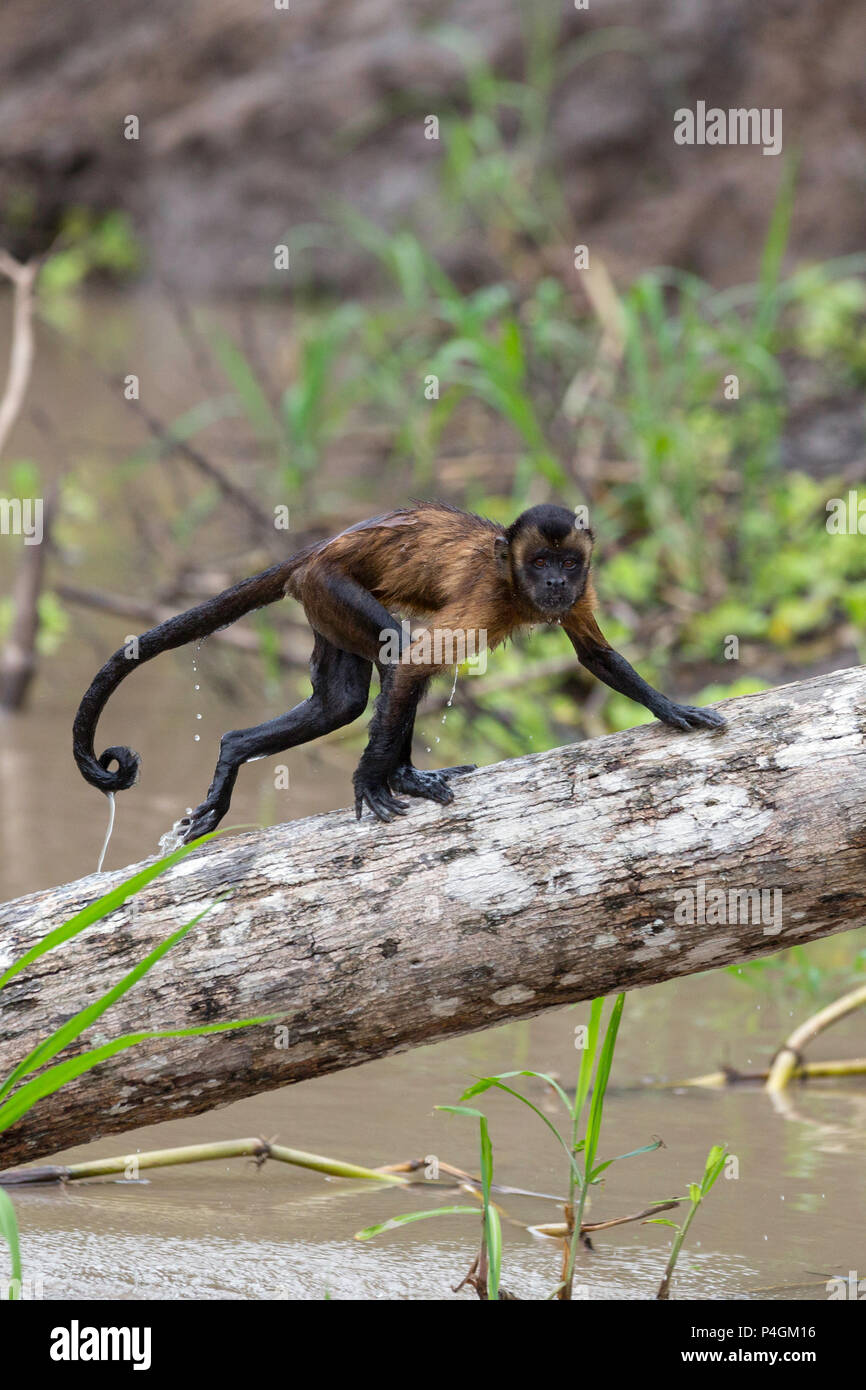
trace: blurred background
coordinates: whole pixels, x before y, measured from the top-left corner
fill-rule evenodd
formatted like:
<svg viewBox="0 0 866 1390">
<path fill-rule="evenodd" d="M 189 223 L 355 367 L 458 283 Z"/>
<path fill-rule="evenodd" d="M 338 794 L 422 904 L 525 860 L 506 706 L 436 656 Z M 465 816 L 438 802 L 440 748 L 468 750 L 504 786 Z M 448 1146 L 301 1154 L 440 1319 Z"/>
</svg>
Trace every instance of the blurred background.
<svg viewBox="0 0 866 1390">
<path fill-rule="evenodd" d="M 0 887 L 4 899 L 93 872 L 108 812 L 71 761 L 70 721 L 92 674 L 125 639 L 314 539 L 413 497 L 441 497 L 505 521 L 543 499 L 588 505 L 596 533 L 601 627 L 645 675 L 672 696 L 703 702 L 862 662 L 866 648 L 866 540 L 827 531 L 827 502 L 864 484 L 866 347 L 866 10 L 855 1 L 617 0 L 587 9 L 507 0 L 324 0 L 280 10 L 262 0 L 86 0 L 45 13 L 24 0 L 7 0 L 0 14 L 0 247 L 4 251 L 0 335 L 12 354 L 13 419 L 0 420 L 0 498 L 44 498 L 46 543 L 0 534 Z M 271 718 L 304 697 L 310 641 L 301 613 L 289 602 L 146 667 L 119 690 L 99 728 L 98 747 L 127 742 L 143 755 L 142 783 L 122 796 L 105 867 L 120 868 L 155 852 L 159 836 L 207 791 L 221 732 Z M 419 765 L 493 761 L 626 727 L 650 716 L 581 673 L 555 633 L 538 634 L 494 656 L 486 673 L 432 691 L 419 717 Z M 661 987 L 642 995 L 628 1055 L 666 1075 L 704 1071 L 729 1050 L 724 1035 L 748 1036 L 769 1055 L 804 992 L 820 1003 L 863 976 L 864 938 L 859 932 L 740 971 Z M 291 1109 L 312 1149 L 326 1087 L 366 1115 L 375 1153 L 388 1081 L 396 1069 L 419 1089 L 477 1049 L 526 1055 L 534 1038 L 555 1052 L 558 1021 L 548 1018 L 424 1052 L 254 1102 Z M 277 787 L 270 760 L 242 771 L 230 819 L 265 824 L 347 806 L 362 724 L 288 755 L 289 788 Z M 782 109 L 784 152 L 675 144 L 674 111 L 697 104 Z M 785 1238 L 812 1254 L 822 1159 L 798 1131 L 797 1158 L 765 1161 L 803 1178 L 801 1230 L 788 1203 Z M 745 1223 L 715 1233 L 735 1272 L 767 1273 L 766 1252 Z M 848 1090 L 840 1127 L 843 1154 L 865 1123 Z M 835 1222 L 824 1212 L 827 1265 L 851 1218 L 843 1200 Z M 688 1143 L 702 1105 L 690 1100 L 668 1118 Z M 712 1014 L 711 1042 L 692 1020 Z"/>
</svg>

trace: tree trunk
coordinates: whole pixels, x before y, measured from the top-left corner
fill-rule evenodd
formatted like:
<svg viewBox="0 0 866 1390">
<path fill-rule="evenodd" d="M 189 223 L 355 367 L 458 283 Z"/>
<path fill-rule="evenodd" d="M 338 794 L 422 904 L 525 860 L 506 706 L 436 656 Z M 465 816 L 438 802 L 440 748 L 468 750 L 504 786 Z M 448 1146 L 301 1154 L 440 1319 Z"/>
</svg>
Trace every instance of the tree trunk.
<svg viewBox="0 0 866 1390">
<path fill-rule="evenodd" d="M 146 1043 L 119 1055 L 40 1104 L 0 1140 L 0 1166 L 42 1157 L 93 1137 L 208 1110 L 249 1095 L 398 1051 L 588 998 L 738 962 L 860 925 L 866 920 L 866 669 L 860 667 L 728 702 L 728 732 L 682 734 L 656 725 L 507 762 L 458 779 L 452 807 L 413 802 L 408 815 L 386 826 L 342 811 L 219 840 L 188 857 L 112 916 L 25 969 L 0 995 L 0 1075 L 61 1021 L 103 993 L 160 941 L 229 889 L 233 892 L 99 1021 L 86 1046 L 128 1032 L 285 1012 L 285 1023 L 208 1037 Z M 98 874 L 0 907 L 0 969 L 127 873 Z"/>
</svg>

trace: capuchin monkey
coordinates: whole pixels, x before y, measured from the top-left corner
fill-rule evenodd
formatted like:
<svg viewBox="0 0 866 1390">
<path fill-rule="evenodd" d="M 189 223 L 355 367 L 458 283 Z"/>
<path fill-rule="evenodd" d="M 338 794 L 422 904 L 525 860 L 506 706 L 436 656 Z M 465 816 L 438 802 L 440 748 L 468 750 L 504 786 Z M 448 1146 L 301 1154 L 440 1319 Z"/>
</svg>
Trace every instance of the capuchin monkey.
<svg viewBox="0 0 866 1390">
<path fill-rule="evenodd" d="M 436 638 L 455 634 L 490 650 L 520 629 L 541 623 L 562 626 L 582 664 L 606 685 L 644 705 L 661 721 L 679 730 L 724 728 L 726 720 L 712 709 L 677 704 L 650 686 L 607 642 L 593 618 L 595 599 L 590 572 L 593 536 L 566 507 L 547 504 L 531 507 L 507 527 L 439 502 L 401 508 L 350 527 L 144 633 L 139 639 L 137 660 L 121 647 L 101 669 L 80 703 L 73 729 L 73 755 L 85 780 L 106 793 L 128 788 L 137 781 L 140 759 L 129 747 L 111 747 L 95 757 L 94 736 L 98 719 L 110 695 L 133 669 L 163 652 L 203 638 L 254 610 L 290 595 L 302 604 L 315 637 L 311 660 L 312 694 L 285 715 L 251 728 L 230 731 L 222 737 L 214 777 L 205 800 L 175 827 L 185 843 L 215 828 L 228 812 L 237 774 L 242 764 L 316 739 L 356 720 L 365 712 L 374 665 L 382 683 L 365 748 L 353 778 L 356 816 L 366 807 L 382 822 L 408 810 L 400 796 L 419 797 L 445 804 L 453 801 L 452 776 L 472 770 L 472 765 L 423 772 L 411 764 L 413 729 L 418 703 L 432 676 L 455 661 L 444 657 Z"/>
</svg>

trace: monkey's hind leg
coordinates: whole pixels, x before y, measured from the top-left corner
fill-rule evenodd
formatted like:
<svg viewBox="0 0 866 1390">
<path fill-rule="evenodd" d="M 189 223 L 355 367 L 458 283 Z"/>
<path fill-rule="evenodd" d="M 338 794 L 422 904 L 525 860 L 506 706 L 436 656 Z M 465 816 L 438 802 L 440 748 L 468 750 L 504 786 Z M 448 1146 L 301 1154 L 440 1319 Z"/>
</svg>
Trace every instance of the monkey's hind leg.
<svg viewBox="0 0 866 1390">
<path fill-rule="evenodd" d="M 469 765 L 425 773 L 411 766 L 411 757 L 414 722 L 418 703 L 429 681 L 430 674 L 413 667 L 378 664 L 382 686 L 370 726 L 368 744 L 354 775 L 356 816 L 360 817 L 365 804 L 379 820 L 387 821 L 407 810 L 406 805 L 393 796 L 394 792 L 447 804 L 454 800 L 454 794 L 448 783 L 449 776 L 475 769 Z"/>
<path fill-rule="evenodd" d="M 373 664 L 359 656 L 340 650 L 317 633 L 310 665 L 313 689 L 311 696 L 284 715 L 252 728 L 230 731 L 223 735 L 214 776 L 205 801 L 178 823 L 177 830 L 187 842 L 214 829 L 227 813 L 239 769 L 246 762 L 280 752 L 317 738 L 357 719 L 366 709 Z"/>
</svg>

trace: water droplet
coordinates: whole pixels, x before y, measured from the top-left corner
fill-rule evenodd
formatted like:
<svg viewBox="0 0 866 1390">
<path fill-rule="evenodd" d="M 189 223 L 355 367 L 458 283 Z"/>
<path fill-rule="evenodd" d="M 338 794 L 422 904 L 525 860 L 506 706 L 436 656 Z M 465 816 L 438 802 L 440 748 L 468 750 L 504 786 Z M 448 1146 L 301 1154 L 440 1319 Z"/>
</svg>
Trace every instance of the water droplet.
<svg viewBox="0 0 866 1390">
<path fill-rule="evenodd" d="M 199 740 L 200 742 L 200 735 L 196 734 L 195 736 L 194 734 L 194 741 L 198 742 Z"/>
<path fill-rule="evenodd" d="M 203 716 L 201 715 L 203 714 L 199 713 L 195 715 L 197 720 L 201 720 Z"/>
</svg>

